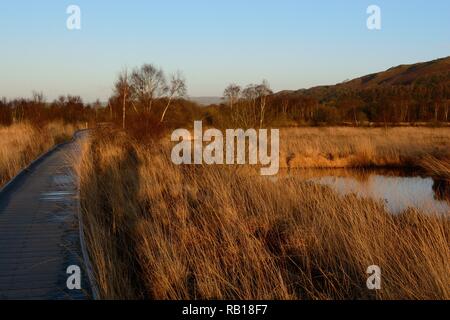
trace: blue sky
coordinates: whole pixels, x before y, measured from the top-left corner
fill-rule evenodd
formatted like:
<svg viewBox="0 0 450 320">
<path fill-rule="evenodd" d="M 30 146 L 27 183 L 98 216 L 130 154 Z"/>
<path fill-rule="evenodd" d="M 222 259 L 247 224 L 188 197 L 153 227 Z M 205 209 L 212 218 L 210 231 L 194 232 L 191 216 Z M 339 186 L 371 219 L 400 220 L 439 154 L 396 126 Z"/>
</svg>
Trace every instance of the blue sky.
<svg viewBox="0 0 450 320">
<path fill-rule="evenodd" d="M 274 90 L 297 89 L 322 84 L 331 84 L 401 64 L 429 60 L 450 55 L 450 0 L 426 0 L 314 0 L 170 0 L 128 1 L 74 0 L 70 1 L 52 0 L 31 1 L 27 0 L 2 1 L 0 5 L 0 97 L 30 96 L 32 90 L 43 91 L 49 100 L 66 93 L 81 95 L 88 102 L 98 97 L 103 100 L 109 96 L 115 76 L 124 67 L 132 68 L 146 62 L 161 66 L 168 72 L 182 71 L 187 79 L 190 96 L 219 96 L 228 83 L 235 82 L 243 85 L 268 79 Z M 66 8 L 73 3 L 81 8 L 82 30 L 70 31 L 66 29 Z M 367 8 L 371 3 L 381 7 L 382 27 L 381 31 L 371 31 L 366 28 Z"/>
</svg>

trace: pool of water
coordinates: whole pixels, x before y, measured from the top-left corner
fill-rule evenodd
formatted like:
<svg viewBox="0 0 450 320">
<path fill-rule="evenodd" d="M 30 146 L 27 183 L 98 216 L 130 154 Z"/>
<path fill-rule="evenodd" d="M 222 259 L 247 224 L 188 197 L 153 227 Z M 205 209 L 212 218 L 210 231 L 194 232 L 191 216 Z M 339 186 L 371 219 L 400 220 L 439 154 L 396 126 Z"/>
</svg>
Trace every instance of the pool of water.
<svg viewBox="0 0 450 320">
<path fill-rule="evenodd" d="M 374 199 L 383 201 L 385 206 L 390 212 L 395 214 L 400 213 L 409 208 L 416 208 L 427 213 L 450 214 L 450 187 L 448 182 L 421 175 L 417 173 L 398 170 L 359 170 L 337 169 L 330 170 L 293 170 L 286 174 L 301 177 L 308 181 L 328 186 L 332 188 L 342 195 L 353 193 L 361 197 Z"/>
</svg>

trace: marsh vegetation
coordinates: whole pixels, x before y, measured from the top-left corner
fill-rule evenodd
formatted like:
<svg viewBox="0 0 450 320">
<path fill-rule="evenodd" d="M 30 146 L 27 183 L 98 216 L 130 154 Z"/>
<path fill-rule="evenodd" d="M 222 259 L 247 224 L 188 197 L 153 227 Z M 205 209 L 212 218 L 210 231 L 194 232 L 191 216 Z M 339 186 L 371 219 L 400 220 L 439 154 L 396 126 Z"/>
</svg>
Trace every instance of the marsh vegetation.
<svg viewBox="0 0 450 320">
<path fill-rule="evenodd" d="M 122 132 L 107 132 L 97 131 L 84 149 L 83 160 L 79 170 L 81 177 L 82 204 L 90 253 L 95 266 L 95 273 L 103 298 L 154 299 L 449 299 L 450 224 L 447 215 L 429 215 L 413 207 L 393 216 L 380 201 L 359 197 L 352 193 L 342 195 L 325 186 L 294 175 L 275 181 L 259 176 L 252 166 L 175 166 L 170 159 L 170 150 L 166 143 L 154 142 L 143 145 Z M 290 130 L 289 147 L 299 146 L 298 155 L 307 150 L 320 154 L 319 149 L 348 157 L 364 147 L 366 164 L 426 164 L 428 172 L 438 172 L 443 179 L 448 179 L 448 162 L 444 156 L 447 131 L 431 131 L 420 129 L 393 130 L 393 136 L 386 136 L 385 130 L 358 132 L 364 139 L 359 143 L 351 129 L 304 129 L 319 137 L 315 140 L 301 131 Z M 383 271 L 383 290 L 369 291 L 366 286 L 366 268 L 371 265 L 380 265 Z M 407 161 L 398 158 L 405 152 Z"/>
<path fill-rule="evenodd" d="M 10 126 L 0 126 L 0 187 L 16 175 L 19 171 L 25 167 L 37 157 L 41 154 L 49 149 L 54 145 L 70 139 L 78 126 L 74 124 L 65 124 L 61 121 L 47 123 L 43 127 L 39 127 L 28 122 L 15 124 Z"/>
</svg>

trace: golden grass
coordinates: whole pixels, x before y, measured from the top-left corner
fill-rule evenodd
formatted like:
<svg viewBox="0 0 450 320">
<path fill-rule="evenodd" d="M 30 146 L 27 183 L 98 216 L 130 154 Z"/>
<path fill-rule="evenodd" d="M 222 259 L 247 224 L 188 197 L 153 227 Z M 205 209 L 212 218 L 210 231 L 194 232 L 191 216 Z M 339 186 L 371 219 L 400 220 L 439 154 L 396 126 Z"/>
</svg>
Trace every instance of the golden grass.
<svg viewBox="0 0 450 320">
<path fill-rule="evenodd" d="M 381 203 L 352 196 L 340 197 L 329 188 L 305 182 L 295 177 L 277 181 L 253 175 L 253 168 L 239 167 L 176 167 L 171 163 L 168 150 L 160 145 L 145 147 L 118 133 L 103 135 L 98 132 L 84 148 L 83 158 L 80 165 L 82 206 L 88 244 L 102 298 L 115 299 L 407 299 L 449 299 L 450 227 L 448 217 L 425 215 L 412 209 L 398 216 L 388 214 Z M 366 288 L 367 269 L 372 264 L 382 268 L 382 290 L 372 292 Z M 320 138 L 313 138 L 311 144 L 316 147 Z M 407 142 L 401 138 L 397 145 Z M 321 132 L 309 129 L 317 135 Z"/>
<path fill-rule="evenodd" d="M 0 187 L 16 175 L 19 171 L 25 167 L 43 152 L 51 148 L 54 144 L 59 143 L 70 138 L 76 129 L 75 125 L 65 124 L 61 122 L 53 122 L 39 128 L 29 123 L 22 123 L 16 124 L 6 127 L 0 127 Z"/>
<path fill-rule="evenodd" d="M 391 128 L 386 129 L 381 128 L 324 127 L 326 128 L 299 128 L 281 129 L 280 146 L 281 154 L 280 163 L 281 167 L 302 168 L 333 168 L 356 167 L 390 167 L 421 166 L 421 159 L 425 156 L 433 156 L 437 158 L 445 157 L 450 158 L 450 128 L 427 128 L 423 127 Z"/>
<path fill-rule="evenodd" d="M 448 183 L 450 183 L 450 158 L 439 159 L 432 156 L 425 156 L 421 161 L 421 165 L 429 174 L 439 178 L 442 180 L 444 180 Z"/>
</svg>

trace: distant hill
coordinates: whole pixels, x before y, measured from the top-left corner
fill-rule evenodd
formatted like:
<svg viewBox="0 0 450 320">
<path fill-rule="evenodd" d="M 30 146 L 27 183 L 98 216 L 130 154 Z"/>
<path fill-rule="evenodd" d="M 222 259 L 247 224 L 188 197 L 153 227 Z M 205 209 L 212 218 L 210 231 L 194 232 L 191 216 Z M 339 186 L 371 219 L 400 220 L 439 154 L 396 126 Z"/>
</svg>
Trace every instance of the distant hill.
<svg viewBox="0 0 450 320">
<path fill-rule="evenodd" d="M 317 96 L 322 94 L 327 91 L 331 91 L 343 89 L 349 89 L 358 90 L 371 89 L 379 87 L 400 86 L 410 85 L 428 81 L 435 79 L 441 83 L 450 84 L 450 55 L 449 57 L 438 59 L 432 61 L 406 65 L 400 65 L 381 72 L 371 74 L 330 86 L 319 86 L 308 89 L 302 89 L 295 91 L 282 91 L 277 93 L 276 96 L 280 96 L 292 95 L 292 96 L 305 94 Z"/>
<path fill-rule="evenodd" d="M 188 100 L 198 103 L 200 105 L 206 106 L 214 104 L 219 104 L 223 102 L 223 99 L 220 97 L 189 97 Z"/>
<path fill-rule="evenodd" d="M 392 85 L 409 85 L 422 79 L 426 79 L 434 76 L 447 75 L 450 71 L 450 57 L 439 59 L 427 62 L 418 63 L 409 65 L 402 65 L 391 68 L 385 71 L 368 75 L 343 83 L 339 84 L 340 86 L 355 87 L 361 89 L 377 86 Z"/>
<path fill-rule="evenodd" d="M 301 123 L 351 123 L 355 125 L 366 122 L 379 123 L 386 123 L 450 122 L 450 57 L 446 57 L 427 62 L 405 65 L 400 65 L 381 72 L 371 74 L 334 85 L 321 86 L 293 91 L 281 91 L 271 96 L 271 105 L 274 117 L 281 113 L 285 117 Z"/>
</svg>

